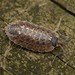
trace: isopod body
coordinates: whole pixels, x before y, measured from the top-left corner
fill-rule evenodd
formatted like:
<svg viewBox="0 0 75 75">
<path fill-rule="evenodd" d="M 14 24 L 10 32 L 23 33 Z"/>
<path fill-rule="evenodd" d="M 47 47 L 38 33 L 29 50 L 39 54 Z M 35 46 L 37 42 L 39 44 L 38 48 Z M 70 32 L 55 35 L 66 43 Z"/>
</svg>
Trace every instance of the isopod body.
<svg viewBox="0 0 75 75">
<path fill-rule="evenodd" d="M 19 22 L 11 23 L 5 27 L 5 30 L 6 34 L 11 41 L 18 45 L 20 45 L 20 46 L 28 49 L 36 52 L 49 52 L 53 50 L 56 46 L 58 42 L 58 39 L 55 34 L 53 34 L 50 30 L 45 28 L 41 26 L 36 25 L 27 21 L 17 21 Z"/>
</svg>

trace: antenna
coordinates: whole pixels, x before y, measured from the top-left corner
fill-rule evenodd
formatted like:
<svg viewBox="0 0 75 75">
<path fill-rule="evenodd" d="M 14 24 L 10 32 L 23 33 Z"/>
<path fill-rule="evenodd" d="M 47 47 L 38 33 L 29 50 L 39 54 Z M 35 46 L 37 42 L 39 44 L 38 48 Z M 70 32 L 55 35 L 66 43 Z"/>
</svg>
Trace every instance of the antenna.
<svg viewBox="0 0 75 75">
<path fill-rule="evenodd" d="M 7 21 L 6 23 L 5 20 L 2 18 L 0 18 L 1 22 L 2 21 L 7 25 L 8 25 Z"/>
</svg>

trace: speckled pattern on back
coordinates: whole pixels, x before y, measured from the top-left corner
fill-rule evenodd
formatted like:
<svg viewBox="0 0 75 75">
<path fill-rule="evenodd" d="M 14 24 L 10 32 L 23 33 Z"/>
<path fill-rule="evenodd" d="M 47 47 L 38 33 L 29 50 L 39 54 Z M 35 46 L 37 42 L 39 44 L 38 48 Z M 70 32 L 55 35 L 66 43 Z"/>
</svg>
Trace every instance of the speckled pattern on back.
<svg viewBox="0 0 75 75">
<path fill-rule="evenodd" d="M 14 42 L 15 44 L 20 45 L 20 46 L 28 49 L 36 52 L 48 52 L 53 50 L 54 48 L 51 43 L 51 40 L 54 35 L 55 34 L 51 34 L 53 33 L 49 30 L 45 28 L 34 24 L 26 21 L 17 21 L 19 22 L 12 23 L 5 27 L 5 31 L 10 40 Z"/>
</svg>

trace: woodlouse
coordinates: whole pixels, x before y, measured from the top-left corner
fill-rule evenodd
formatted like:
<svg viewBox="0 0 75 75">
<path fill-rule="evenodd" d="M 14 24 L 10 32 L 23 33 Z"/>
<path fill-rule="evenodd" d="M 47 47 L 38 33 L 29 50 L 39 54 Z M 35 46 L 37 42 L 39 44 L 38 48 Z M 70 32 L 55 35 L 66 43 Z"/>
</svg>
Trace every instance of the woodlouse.
<svg viewBox="0 0 75 75">
<path fill-rule="evenodd" d="M 58 37 L 56 37 L 56 36 L 53 32 L 48 29 L 45 28 L 41 26 L 36 25 L 27 21 L 17 21 L 19 22 L 11 23 L 7 26 L 5 28 L 6 35 L 8 36 L 11 41 L 18 45 L 20 45 L 20 46 L 28 49 L 36 52 L 48 52 L 52 51 L 55 47 L 57 47 L 59 43 L 58 42 Z"/>
<path fill-rule="evenodd" d="M 60 47 L 62 51 L 63 50 L 64 50 L 60 43 L 58 42 L 59 38 L 54 34 L 56 33 L 53 33 L 57 31 L 60 25 L 60 23 L 63 17 L 61 18 L 60 19 L 60 20 L 57 26 L 57 27 L 54 32 L 53 32 L 48 29 L 45 28 L 34 24 L 27 21 L 19 21 L 14 23 L 10 23 L 9 25 L 5 22 L 7 25 L 5 28 L 6 29 L 2 29 L 5 30 L 7 36 L 8 36 L 10 40 L 16 44 L 28 49 L 31 50 L 35 52 L 48 52 L 52 51 L 55 47 Z M 59 58 L 62 62 L 67 63 L 63 60 L 58 56 L 60 54 L 56 55 L 55 54 L 51 52 L 55 57 Z M 72 66 L 68 64 L 67 64 L 68 66 L 75 70 L 75 68 Z"/>
</svg>

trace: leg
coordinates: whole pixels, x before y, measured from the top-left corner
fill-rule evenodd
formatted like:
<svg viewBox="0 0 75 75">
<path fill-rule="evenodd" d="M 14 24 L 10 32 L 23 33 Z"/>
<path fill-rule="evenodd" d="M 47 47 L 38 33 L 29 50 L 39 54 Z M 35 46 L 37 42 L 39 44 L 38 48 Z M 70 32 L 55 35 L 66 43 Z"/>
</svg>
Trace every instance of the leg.
<svg viewBox="0 0 75 75">
<path fill-rule="evenodd" d="M 2 21 L 7 25 L 8 25 L 7 21 L 6 23 L 5 20 L 2 18 L 0 18 L 1 22 Z"/>
<path fill-rule="evenodd" d="M 0 28 L 0 30 L 5 31 L 5 28 Z"/>
<path fill-rule="evenodd" d="M 65 43 L 69 41 L 69 37 L 67 36 L 65 32 L 61 31 L 57 31 L 58 34 L 62 41 L 61 42 L 64 46 L 64 42 Z"/>
<path fill-rule="evenodd" d="M 52 62 L 53 63 L 58 56 L 59 58 L 61 54 L 62 55 L 64 51 L 63 47 L 61 45 L 57 46 L 60 47 L 61 50 L 59 50 L 61 51 L 56 54 L 52 52 L 51 52 L 54 56 L 54 58 Z"/>
</svg>

